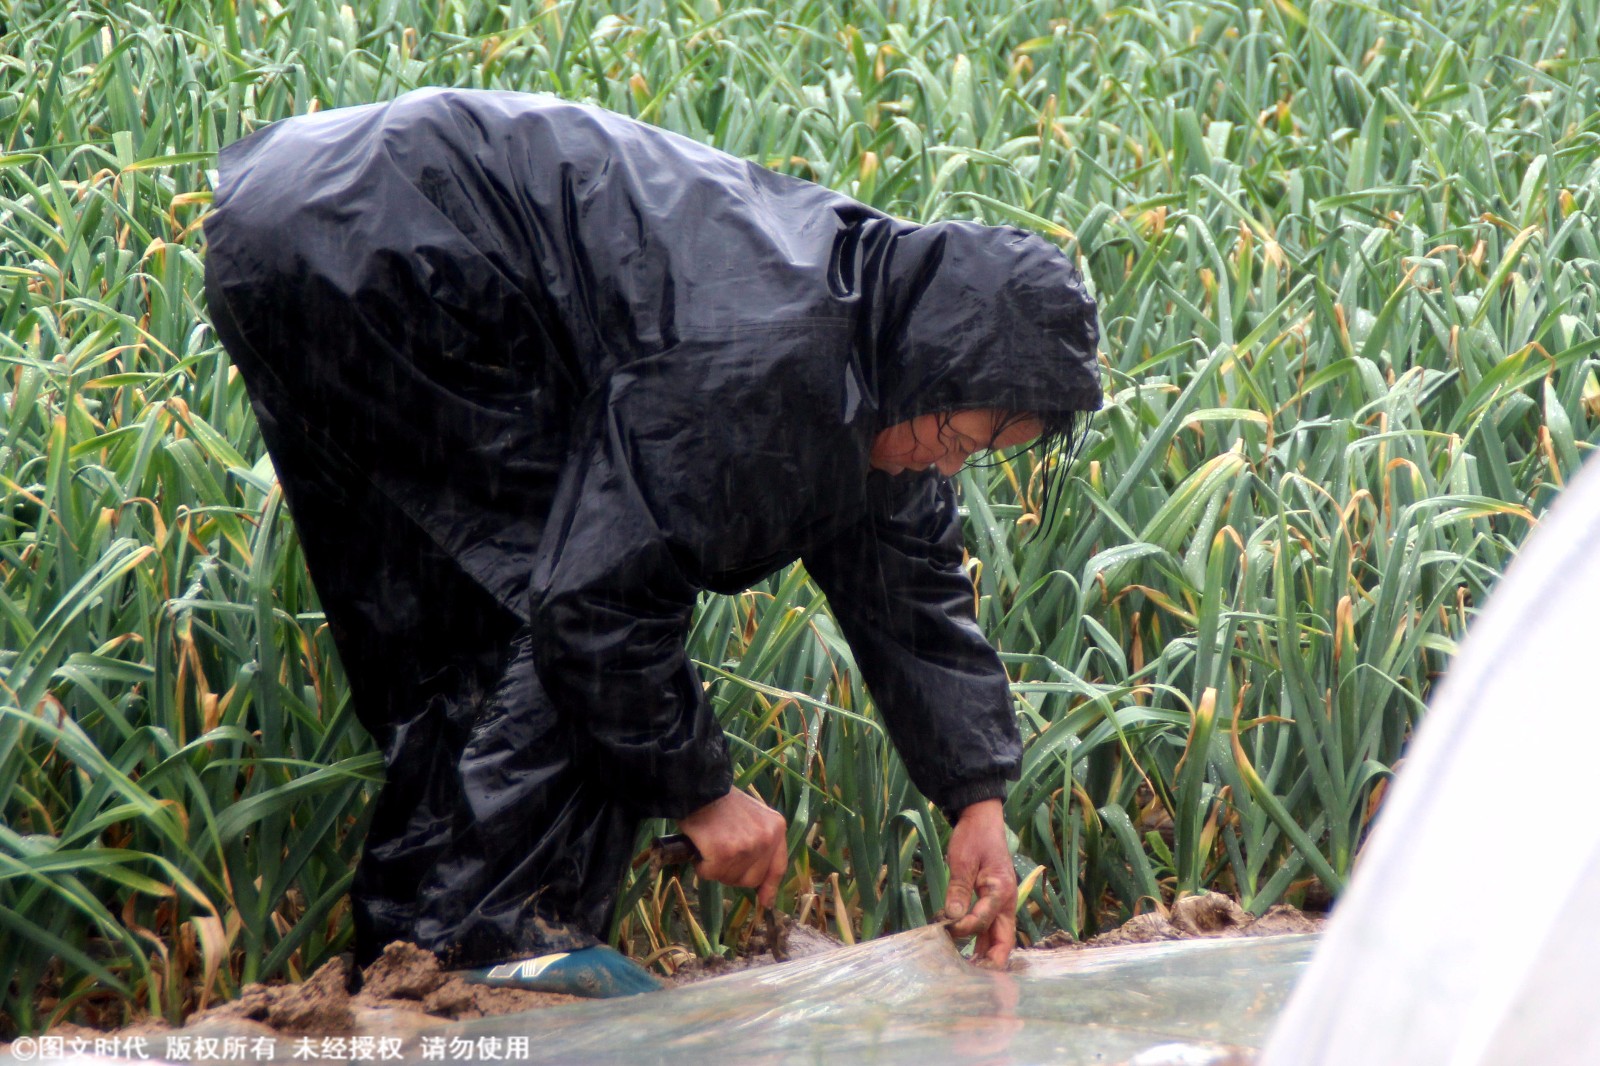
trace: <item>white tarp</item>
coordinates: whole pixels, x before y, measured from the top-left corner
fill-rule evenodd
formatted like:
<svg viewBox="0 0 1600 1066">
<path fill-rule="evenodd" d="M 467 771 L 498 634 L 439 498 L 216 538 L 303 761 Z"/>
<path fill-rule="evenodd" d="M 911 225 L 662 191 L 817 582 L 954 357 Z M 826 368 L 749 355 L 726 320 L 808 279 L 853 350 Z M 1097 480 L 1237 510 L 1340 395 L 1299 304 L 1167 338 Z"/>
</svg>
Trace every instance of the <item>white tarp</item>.
<svg viewBox="0 0 1600 1066">
<path fill-rule="evenodd" d="M 1557 1066 L 1600 1063 L 1600 928 L 1591 909 L 1600 897 L 1600 821 L 1593 804 L 1600 743 L 1600 463 L 1592 461 L 1555 504 L 1476 619 L 1409 752 L 1368 844 L 1309 969 L 1272 1034 L 1263 1066 Z"/>
</svg>

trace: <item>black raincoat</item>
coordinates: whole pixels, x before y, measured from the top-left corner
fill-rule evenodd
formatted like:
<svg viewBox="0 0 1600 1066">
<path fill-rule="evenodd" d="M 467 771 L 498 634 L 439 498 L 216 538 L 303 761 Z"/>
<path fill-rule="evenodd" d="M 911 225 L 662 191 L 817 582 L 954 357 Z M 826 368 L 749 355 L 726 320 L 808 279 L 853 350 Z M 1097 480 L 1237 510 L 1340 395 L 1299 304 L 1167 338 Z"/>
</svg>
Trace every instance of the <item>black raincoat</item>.
<svg viewBox="0 0 1600 1066">
<path fill-rule="evenodd" d="M 330 111 L 276 123 L 225 149 L 208 233 L 207 290 L 212 321 L 245 380 L 363 720 L 389 768 L 353 888 L 359 955 L 370 959 L 391 939 L 412 939 L 462 967 L 588 944 L 604 936 L 640 817 L 685 815 L 727 792 L 729 755 L 683 643 L 698 592 L 735 592 L 800 558 L 828 598 L 914 783 L 948 811 L 1000 794 L 1019 769 L 1020 747 L 1005 671 L 976 625 L 950 482 L 932 471 L 890 477 L 868 467 L 876 433 L 920 413 L 978 407 L 1048 413 L 1099 406 L 1094 305 L 1058 249 L 1019 230 L 953 222 L 922 227 L 891 218 L 840 195 L 606 111 L 518 93 L 422 90 L 385 104 Z"/>
</svg>

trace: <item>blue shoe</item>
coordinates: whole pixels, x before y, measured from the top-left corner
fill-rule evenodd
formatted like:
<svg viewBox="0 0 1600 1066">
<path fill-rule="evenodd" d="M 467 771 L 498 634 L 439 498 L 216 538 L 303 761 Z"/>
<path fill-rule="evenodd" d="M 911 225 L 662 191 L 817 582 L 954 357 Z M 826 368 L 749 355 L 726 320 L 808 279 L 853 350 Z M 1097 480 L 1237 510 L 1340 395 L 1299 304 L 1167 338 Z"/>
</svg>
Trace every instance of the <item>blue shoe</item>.
<svg viewBox="0 0 1600 1066">
<path fill-rule="evenodd" d="M 645 969 L 606 945 L 597 945 L 575 951 L 549 954 L 465 972 L 461 976 L 469 983 L 531 991 L 552 992 L 595 998 L 613 998 L 654 991 L 663 987 L 663 983 Z"/>
</svg>

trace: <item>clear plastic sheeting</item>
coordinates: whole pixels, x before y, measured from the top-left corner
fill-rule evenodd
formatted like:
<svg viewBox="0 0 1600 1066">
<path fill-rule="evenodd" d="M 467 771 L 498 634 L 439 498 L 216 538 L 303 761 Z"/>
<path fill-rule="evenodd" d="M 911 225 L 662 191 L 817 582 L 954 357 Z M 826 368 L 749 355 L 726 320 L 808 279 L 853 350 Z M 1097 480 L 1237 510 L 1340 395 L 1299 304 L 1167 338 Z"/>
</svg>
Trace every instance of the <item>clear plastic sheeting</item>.
<svg viewBox="0 0 1600 1066">
<path fill-rule="evenodd" d="M 930 928 L 771 968 L 733 974 L 623 1006 L 604 1004 L 527 1016 L 483 1020 L 458 1027 L 466 1034 L 539 1033 L 531 1062 L 606 1064 L 796 1063 L 1100 1063 L 1176 1064 L 1225 1062 L 1235 1049 L 1259 1046 L 1310 950 L 1312 937 L 1183 942 L 1091 951 L 1020 952 L 1017 971 L 1000 974 L 979 970 L 961 958 L 942 929 Z M 1144 1054 L 1167 1045 L 1158 1058 Z"/>
<path fill-rule="evenodd" d="M 851 1064 L 1118 1064 L 1133 1066 L 1218 1066 L 1249 1061 L 1247 1053 L 1260 1046 L 1316 942 L 1312 935 L 1184 941 L 1106 949 L 1018 952 L 1013 972 L 983 972 L 962 959 L 941 929 L 928 928 L 764 969 L 744 971 L 660 993 L 400 1031 L 403 1062 L 456 1061 L 456 1047 L 508 1047 L 510 1037 L 529 1038 L 527 1053 L 497 1062 L 599 1066 L 828 1063 Z M 277 1038 L 277 1061 L 295 1063 L 296 1037 Z M 428 1042 L 445 1053 L 427 1054 Z M 80 1055 L 81 1066 L 100 1060 Z"/>
</svg>

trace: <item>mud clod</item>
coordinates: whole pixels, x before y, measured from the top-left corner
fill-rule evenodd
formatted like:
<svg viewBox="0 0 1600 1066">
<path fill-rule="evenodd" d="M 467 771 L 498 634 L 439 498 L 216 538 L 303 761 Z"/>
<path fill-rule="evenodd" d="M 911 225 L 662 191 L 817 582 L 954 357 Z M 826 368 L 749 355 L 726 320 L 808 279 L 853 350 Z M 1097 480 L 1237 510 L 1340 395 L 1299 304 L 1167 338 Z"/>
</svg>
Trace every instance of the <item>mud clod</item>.
<svg viewBox="0 0 1600 1066">
<path fill-rule="evenodd" d="M 336 1034 L 353 1032 L 356 1028 L 356 1020 L 347 988 L 348 970 L 344 959 L 336 958 L 322 966 L 307 980 L 296 986 L 284 986 L 268 1007 L 265 1020 L 273 1029 L 285 1034 Z"/>
<path fill-rule="evenodd" d="M 1171 923 L 1178 932 L 1187 936 L 1206 938 L 1239 935 L 1256 920 L 1230 898 L 1218 892 L 1206 892 L 1199 895 L 1185 897 L 1176 901 L 1171 908 Z"/>
<path fill-rule="evenodd" d="M 1258 936 L 1311 933 L 1320 931 L 1327 921 L 1323 918 L 1309 916 L 1292 906 L 1285 904 L 1279 904 L 1270 908 L 1260 917 L 1255 920 L 1245 932 L 1246 936 Z"/>
<path fill-rule="evenodd" d="M 1081 942 L 1071 933 L 1064 930 L 1056 930 L 1028 947 L 1032 950 L 1053 950 L 1079 947 Z"/>
<path fill-rule="evenodd" d="M 473 991 L 475 986 L 469 985 L 459 978 L 449 978 L 423 1000 L 423 1008 L 430 1014 L 442 1017 L 456 1018 L 473 1009 Z"/>
<path fill-rule="evenodd" d="M 377 999 L 422 1000 L 446 983 L 446 977 L 435 954 L 410 943 L 396 940 L 385 948 L 381 956 L 364 971 L 362 996 Z"/>
<path fill-rule="evenodd" d="M 265 1022 L 281 988 L 255 984 L 244 986 L 237 999 L 211 1008 L 203 1013 L 209 1017 Z"/>
<path fill-rule="evenodd" d="M 1158 912 L 1148 912 L 1131 918 L 1117 929 L 1096 936 L 1087 941 L 1088 947 L 1103 947 L 1176 940 L 1183 938 L 1183 934 L 1176 928 L 1165 914 Z"/>
</svg>

